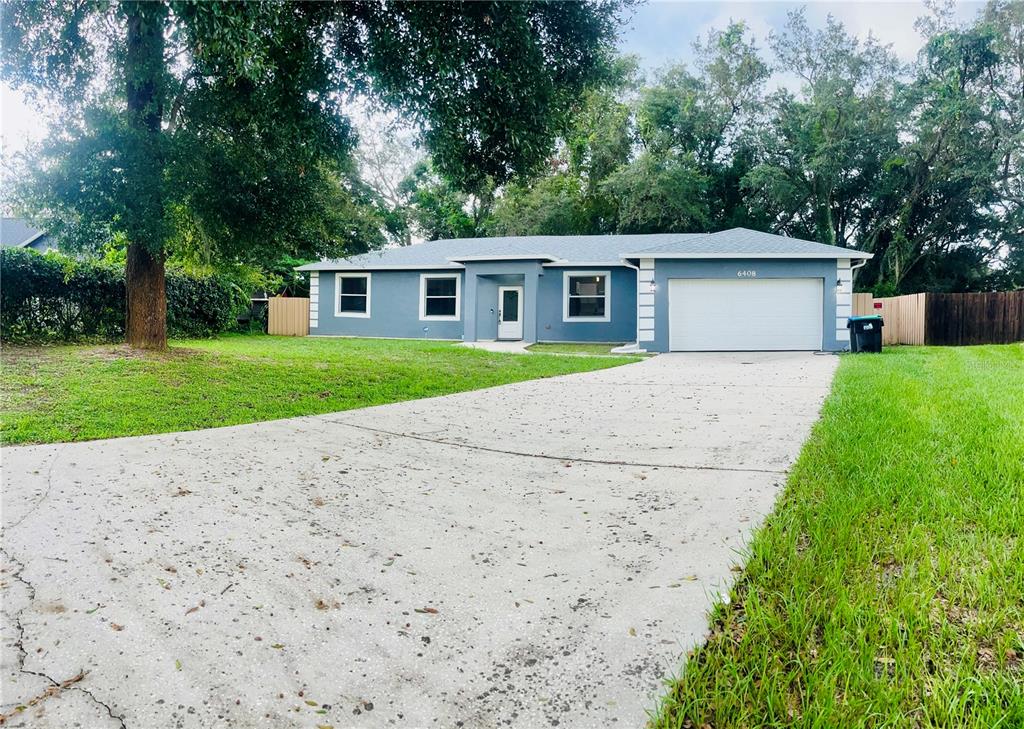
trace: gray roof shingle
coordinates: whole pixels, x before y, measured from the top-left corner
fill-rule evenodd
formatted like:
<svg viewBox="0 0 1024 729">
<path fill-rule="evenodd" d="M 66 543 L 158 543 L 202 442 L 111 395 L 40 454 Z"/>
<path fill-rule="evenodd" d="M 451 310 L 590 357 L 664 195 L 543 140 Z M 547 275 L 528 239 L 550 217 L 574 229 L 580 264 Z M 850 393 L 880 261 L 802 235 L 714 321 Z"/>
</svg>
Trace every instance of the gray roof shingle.
<svg viewBox="0 0 1024 729">
<path fill-rule="evenodd" d="M 605 265 L 620 264 L 624 255 L 634 258 L 645 257 L 787 257 L 810 258 L 869 258 L 864 252 L 740 228 L 709 234 L 673 234 L 496 237 L 436 240 L 404 247 L 389 248 L 343 259 L 325 260 L 303 266 L 297 270 L 332 270 L 351 269 L 460 267 L 458 261 L 476 258 L 532 258 L 580 265 L 590 263 Z"/>
<path fill-rule="evenodd" d="M 4 217 L 0 219 L 0 247 L 24 247 L 34 240 L 43 235 L 42 231 L 28 224 L 24 219 Z"/>
</svg>

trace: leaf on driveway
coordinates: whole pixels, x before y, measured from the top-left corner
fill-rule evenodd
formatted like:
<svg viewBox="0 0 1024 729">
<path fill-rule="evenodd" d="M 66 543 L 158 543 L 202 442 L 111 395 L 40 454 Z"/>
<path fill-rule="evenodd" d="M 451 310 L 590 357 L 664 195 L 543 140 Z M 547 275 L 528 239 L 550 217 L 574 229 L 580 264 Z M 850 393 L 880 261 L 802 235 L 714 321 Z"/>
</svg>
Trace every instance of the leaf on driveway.
<svg viewBox="0 0 1024 729">
<path fill-rule="evenodd" d="M 419 613 L 434 614 L 438 614 L 438 609 L 431 607 L 426 607 L 422 608 L 415 608 L 415 612 Z"/>
<path fill-rule="evenodd" d="M 124 630 L 125 628 L 124 626 L 116 623 L 110 622 L 110 626 L 114 631 L 118 631 L 119 632 Z"/>
</svg>

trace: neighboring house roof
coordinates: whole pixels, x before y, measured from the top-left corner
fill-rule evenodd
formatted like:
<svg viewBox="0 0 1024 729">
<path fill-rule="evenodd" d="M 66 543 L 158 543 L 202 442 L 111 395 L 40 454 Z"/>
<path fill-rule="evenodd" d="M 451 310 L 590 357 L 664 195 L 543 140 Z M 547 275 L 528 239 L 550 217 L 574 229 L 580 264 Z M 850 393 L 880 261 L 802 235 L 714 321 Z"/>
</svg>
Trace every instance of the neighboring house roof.
<svg viewBox="0 0 1024 729">
<path fill-rule="evenodd" d="M 35 247 L 41 239 L 48 237 L 45 232 L 29 225 L 27 221 L 19 218 L 11 218 L 5 217 L 0 219 L 0 247 L 11 248 Z"/>
<path fill-rule="evenodd" d="M 590 265 L 616 265 L 628 258 L 871 258 L 865 252 L 739 228 L 708 234 L 587 235 L 583 236 L 534 236 L 446 239 L 376 251 L 343 259 L 325 260 L 301 266 L 297 270 L 316 271 L 320 270 L 462 268 L 462 263 L 467 261 L 531 259 L 553 264 Z"/>
</svg>

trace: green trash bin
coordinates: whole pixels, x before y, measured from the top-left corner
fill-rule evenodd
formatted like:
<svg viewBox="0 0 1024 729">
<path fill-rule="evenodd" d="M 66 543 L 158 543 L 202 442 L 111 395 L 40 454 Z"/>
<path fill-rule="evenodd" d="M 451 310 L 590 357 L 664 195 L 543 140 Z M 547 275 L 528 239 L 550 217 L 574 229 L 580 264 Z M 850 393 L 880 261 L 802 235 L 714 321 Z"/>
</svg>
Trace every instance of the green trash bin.
<svg viewBox="0 0 1024 729">
<path fill-rule="evenodd" d="M 882 351 L 882 330 L 884 323 L 882 316 L 873 315 L 871 316 L 855 316 L 849 317 L 847 326 L 850 331 L 851 352 L 873 352 L 877 353 Z"/>
</svg>

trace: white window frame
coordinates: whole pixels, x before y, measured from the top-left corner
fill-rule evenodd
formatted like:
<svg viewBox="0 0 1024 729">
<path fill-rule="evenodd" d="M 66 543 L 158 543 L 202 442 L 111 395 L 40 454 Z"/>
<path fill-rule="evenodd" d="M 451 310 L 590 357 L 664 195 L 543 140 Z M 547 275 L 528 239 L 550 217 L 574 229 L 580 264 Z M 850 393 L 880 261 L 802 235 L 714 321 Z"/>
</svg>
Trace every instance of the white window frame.
<svg viewBox="0 0 1024 729">
<path fill-rule="evenodd" d="M 368 272 L 337 272 L 335 280 L 334 313 L 336 317 L 363 318 L 371 318 L 371 295 L 372 275 Z M 366 278 L 366 312 L 341 311 L 340 307 L 342 294 L 341 281 L 347 278 Z"/>
<path fill-rule="evenodd" d="M 421 273 L 420 278 L 419 307 L 419 321 L 461 321 L 461 273 Z M 426 283 L 428 279 L 454 279 L 456 284 L 455 287 L 455 315 L 451 316 L 447 315 L 426 315 Z"/>
<path fill-rule="evenodd" d="M 611 274 L 609 270 L 566 270 L 563 274 L 563 322 L 569 323 L 578 322 L 611 322 Z M 577 276 L 605 276 L 605 291 L 604 295 L 605 303 L 605 313 L 603 317 L 583 316 L 569 316 L 569 283 L 570 277 Z"/>
</svg>

